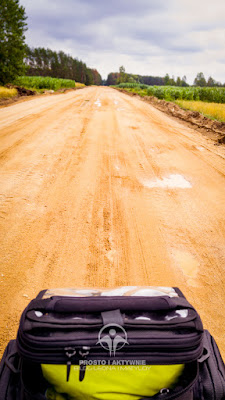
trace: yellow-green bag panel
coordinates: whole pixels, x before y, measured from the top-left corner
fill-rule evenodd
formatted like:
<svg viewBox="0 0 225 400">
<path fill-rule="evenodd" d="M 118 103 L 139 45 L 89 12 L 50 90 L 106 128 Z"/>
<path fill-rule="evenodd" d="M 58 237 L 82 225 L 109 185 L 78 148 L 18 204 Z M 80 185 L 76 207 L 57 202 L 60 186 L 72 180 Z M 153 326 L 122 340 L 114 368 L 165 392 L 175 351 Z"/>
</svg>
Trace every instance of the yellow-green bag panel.
<svg viewBox="0 0 225 400">
<path fill-rule="evenodd" d="M 68 396 L 63 394 L 57 393 L 53 387 L 49 388 L 48 388 L 46 392 L 45 396 L 47 400 L 68 400 Z"/>
<path fill-rule="evenodd" d="M 79 366 L 71 366 L 69 382 L 66 382 L 66 371 L 67 367 L 64 365 L 53 365 L 45 364 L 41 366 L 45 378 L 53 387 L 56 393 L 61 394 L 65 394 L 65 399 L 70 400 L 136 400 L 146 396 L 152 396 L 159 392 L 162 388 L 173 388 L 176 384 L 184 369 L 184 365 L 146 366 L 87 366 L 84 380 L 79 382 Z M 60 400 L 64 397 L 46 397 L 50 400 Z"/>
</svg>

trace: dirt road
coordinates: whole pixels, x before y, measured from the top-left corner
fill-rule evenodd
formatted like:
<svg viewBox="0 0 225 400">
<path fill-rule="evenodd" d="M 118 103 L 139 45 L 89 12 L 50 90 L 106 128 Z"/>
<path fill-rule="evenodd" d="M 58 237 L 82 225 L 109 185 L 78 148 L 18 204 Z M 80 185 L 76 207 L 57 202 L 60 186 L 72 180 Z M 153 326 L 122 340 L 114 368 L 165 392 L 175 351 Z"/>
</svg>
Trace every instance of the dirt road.
<svg viewBox="0 0 225 400">
<path fill-rule="evenodd" d="M 1 250 L 0 256 L 1 314 L 0 341 L 2 350 L 9 339 L 15 337 L 20 313 L 30 299 L 42 289 L 50 287 L 113 287 L 117 285 L 146 285 L 179 286 L 199 311 L 206 327 L 214 334 L 225 359 L 224 320 L 225 288 L 224 284 L 225 254 L 225 155 L 224 148 L 213 145 L 211 141 L 200 134 L 165 115 L 150 105 L 109 88 L 93 87 L 65 94 L 40 97 L 0 109 L 0 173 L 1 177 L 0 200 Z"/>
</svg>

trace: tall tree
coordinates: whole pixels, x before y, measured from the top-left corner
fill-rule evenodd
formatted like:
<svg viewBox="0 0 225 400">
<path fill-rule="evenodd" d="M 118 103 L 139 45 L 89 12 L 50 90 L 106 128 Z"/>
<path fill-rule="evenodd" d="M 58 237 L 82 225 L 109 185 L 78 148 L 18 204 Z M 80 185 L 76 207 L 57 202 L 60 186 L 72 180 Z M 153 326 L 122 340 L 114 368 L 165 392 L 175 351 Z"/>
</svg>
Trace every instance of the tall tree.
<svg viewBox="0 0 225 400">
<path fill-rule="evenodd" d="M 167 73 L 164 78 L 164 84 L 165 86 L 169 86 L 170 84 L 170 78 L 168 73 Z"/>
<path fill-rule="evenodd" d="M 222 83 L 218 82 L 210 76 L 208 79 L 207 84 L 208 88 L 209 87 L 221 86 L 221 84 Z"/>
<path fill-rule="evenodd" d="M 198 73 L 194 81 L 194 85 L 197 86 L 203 87 L 207 85 L 207 83 L 203 73 L 201 72 L 199 73 Z"/>
<path fill-rule="evenodd" d="M 176 86 L 181 86 L 181 79 L 178 75 L 176 82 Z"/>
<path fill-rule="evenodd" d="M 24 7 L 19 5 L 19 0 L 1 0 L 0 3 L 0 82 L 4 84 L 9 82 L 15 78 L 18 75 L 22 74 L 24 71 L 24 62 L 23 62 L 25 55 L 25 38 L 24 34 L 26 30 L 26 18 L 25 11 Z"/>
<path fill-rule="evenodd" d="M 173 74 L 172 77 L 170 80 L 170 85 L 172 86 L 176 86 L 175 77 Z"/>
<path fill-rule="evenodd" d="M 128 74 L 126 74 L 125 69 L 125 67 L 124 66 L 120 66 L 119 71 L 119 77 L 117 81 L 117 84 L 122 83 L 128 82 L 129 80 Z"/>
<path fill-rule="evenodd" d="M 185 87 L 189 86 L 187 82 L 187 79 L 185 74 L 182 78 L 181 82 L 181 86 L 184 87 Z"/>
</svg>

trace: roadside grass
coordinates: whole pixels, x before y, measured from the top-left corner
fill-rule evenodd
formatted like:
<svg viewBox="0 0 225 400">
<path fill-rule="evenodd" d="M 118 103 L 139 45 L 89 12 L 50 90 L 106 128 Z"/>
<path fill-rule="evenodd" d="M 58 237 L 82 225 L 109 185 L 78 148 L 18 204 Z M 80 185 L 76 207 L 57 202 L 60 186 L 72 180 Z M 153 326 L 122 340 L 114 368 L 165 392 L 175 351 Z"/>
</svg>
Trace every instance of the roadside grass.
<svg viewBox="0 0 225 400">
<path fill-rule="evenodd" d="M 194 101 L 180 100 L 176 100 L 175 103 L 179 105 L 182 108 L 187 110 L 196 111 L 201 113 L 205 116 L 211 119 L 215 119 L 222 122 L 225 122 L 225 104 L 212 103 L 208 103 L 201 101 Z"/>
<path fill-rule="evenodd" d="M 225 122 L 225 104 L 213 102 L 209 102 L 197 100 L 185 100 L 179 99 L 169 98 L 165 101 L 172 101 L 178 105 L 182 108 L 186 110 L 196 111 L 211 119 L 213 119 L 221 122 Z M 128 86 L 124 88 L 127 92 L 133 93 L 131 92 L 136 93 L 142 97 L 146 96 L 153 95 L 147 88 L 141 88 L 140 85 L 136 85 L 126 84 Z M 153 93 L 157 98 L 161 97 L 158 92 Z M 123 89 L 122 85 L 114 86 L 114 87 L 119 89 Z M 171 90 L 177 90 L 172 87 Z M 166 98 L 163 95 L 162 98 Z M 160 87 L 158 90 L 161 91 Z M 169 91 L 170 94 L 170 88 Z"/>
<path fill-rule="evenodd" d="M 0 99 L 6 99 L 15 97 L 18 94 L 16 89 L 10 89 L 3 87 L 0 86 Z"/>
<path fill-rule="evenodd" d="M 120 90 L 121 89 L 125 90 L 130 93 L 135 93 L 142 97 L 147 96 L 147 89 L 145 88 L 140 88 L 139 86 L 137 87 L 127 87 L 123 88 L 122 86 L 118 85 L 119 86 L 114 85 L 114 86 L 112 85 L 111 87 L 115 88 Z"/>
<path fill-rule="evenodd" d="M 76 82 L 75 85 L 76 88 L 82 88 L 86 86 L 85 84 L 78 82 Z"/>
</svg>

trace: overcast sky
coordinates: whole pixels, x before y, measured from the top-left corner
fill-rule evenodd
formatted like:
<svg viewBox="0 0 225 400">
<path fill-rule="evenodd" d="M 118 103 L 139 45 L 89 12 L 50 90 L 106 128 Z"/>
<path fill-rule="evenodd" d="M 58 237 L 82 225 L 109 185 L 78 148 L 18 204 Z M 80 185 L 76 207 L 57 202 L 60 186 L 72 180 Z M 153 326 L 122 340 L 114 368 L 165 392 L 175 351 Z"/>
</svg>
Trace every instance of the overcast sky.
<svg viewBox="0 0 225 400">
<path fill-rule="evenodd" d="M 203 72 L 207 79 L 210 75 L 218 81 L 225 82 L 225 0 L 20 0 L 20 4 L 24 5 L 28 19 L 28 29 L 26 36 L 28 45 L 36 47 L 48 47 L 54 50 L 61 50 L 85 62 L 88 67 L 96 68 L 105 79 L 109 72 L 117 72 L 120 66 L 124 65 L 126 72 L 143 75 L 163 76 L 167 73 L 176 77 L 186 75 L 188 82 L 192 84 L 197 72 Z"/>
</svg>

